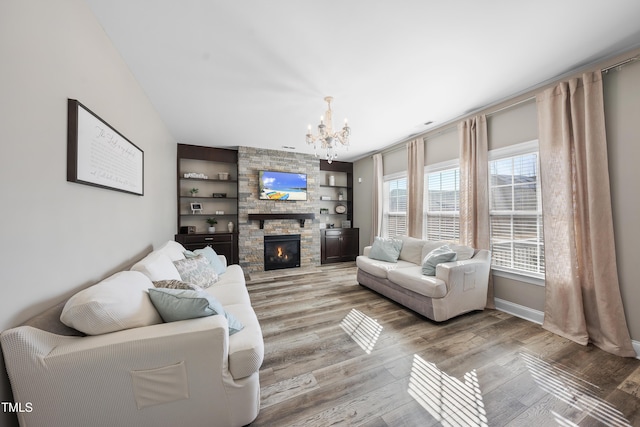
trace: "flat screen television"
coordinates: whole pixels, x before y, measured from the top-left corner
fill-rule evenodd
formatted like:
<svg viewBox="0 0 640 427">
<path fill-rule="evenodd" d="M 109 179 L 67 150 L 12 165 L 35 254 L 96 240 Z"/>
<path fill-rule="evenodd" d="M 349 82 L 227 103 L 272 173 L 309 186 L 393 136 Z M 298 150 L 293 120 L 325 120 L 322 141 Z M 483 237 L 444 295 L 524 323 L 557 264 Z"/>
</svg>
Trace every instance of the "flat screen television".
<svg viewBox="0 0 640 427">
<path fill-rule="evenodd" d="M 266 200 L 295 201 L 307 201 L 307 174 L 262 170 L 259 173 L 259 200 Z"/>
</svg>

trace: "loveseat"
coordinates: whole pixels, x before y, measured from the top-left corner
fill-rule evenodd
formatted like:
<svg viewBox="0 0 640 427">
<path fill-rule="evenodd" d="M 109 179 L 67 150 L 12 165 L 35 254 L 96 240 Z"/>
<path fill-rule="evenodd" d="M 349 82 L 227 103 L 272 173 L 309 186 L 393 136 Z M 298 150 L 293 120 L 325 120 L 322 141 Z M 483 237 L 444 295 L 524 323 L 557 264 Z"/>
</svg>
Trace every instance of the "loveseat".
<svg viewBox="0 0 640 427">
<path fill-rule="evenodd" d="M 175 262 L 184 262 L 186 250 L 179 243 L 170 241 L 148 255 L 129 270 L 120 272 L 81 292 L 24 325 L 2 332 L 0 339 L 15 402 L 30 403 L 31 410 L 17 414 L 21 426 L 71 427 L 122 426 L 241 426 L 249 424 L 257 417 L 260 403 L 259 369 L 263 361 L 264 351 L 262 332 L 249 298 L 242 269 L 237 265 L 227 265 L 224 256 L 216 257 L 217 281 L 206 288 L 189 285 L 190 289 L 156 289 L 158 283 L 180 282 Z M 168 322 L 162 321 L 172 313 L 164 306 L 161 312 L 151 294 L 172 298 L 185 295 L 190 297 L 178 302 L 205 302 L 200 308 L 210 311 L 217 301 L 217 314 Z M 201 254 L 194 257 L 202 265 Z M 199 298 L 189 299 L 195 292 Z M 67 324 L 60 323 L 60 316 Z"/>
<path fill-rule="evenodd" d="M 357 272 L 357 279 L 359 283 L 432 320 L 439 322 L 467 312 L 484 309 L 486 304 L 491 255 L 489 250 L 476 250 L 467 246 L 456 245 L 448 242 L 430 241 L 404 236 L 397 238 L 399 251 L 396 261 L 370 258 L 373 246 L 367 246 L 362 254 L 356 258 Z M 428 254 L 446 245 L 455 253 L 455 261 L 439 263 L 435 267 L 435 275 L 423 275 L 423 263 Z"/>
</svg>

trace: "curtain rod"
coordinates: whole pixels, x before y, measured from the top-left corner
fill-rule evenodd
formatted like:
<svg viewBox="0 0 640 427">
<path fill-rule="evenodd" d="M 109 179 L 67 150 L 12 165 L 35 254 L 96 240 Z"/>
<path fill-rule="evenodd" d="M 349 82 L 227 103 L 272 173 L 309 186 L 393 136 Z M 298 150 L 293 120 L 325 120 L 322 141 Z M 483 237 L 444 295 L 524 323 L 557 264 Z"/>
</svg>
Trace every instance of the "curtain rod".
<svg viewBox="0 0 640 427">
<path fill-rule="evenodd" d="M 461 118 L 456 118 L 442 125 L 439 129 L 435 129 L 431 131 L 426 131 L 423 133 L 414 135 L 378 152 L 382 154 L 387 154 L 404 148 L 406 143 L 417 138 L 424 138 L 432 132 L 434 137 L 455 129 Z M 640 60 L 640 55 L 635 55 L 635 56 L 622 60 L 619 62 L 601 69 L 602 74 L 606 74 L 613 69 L 619 69 L 624 66 L 637 61 Z M 530 101 L 535 100 L 535 95 L 522 99 L 498 109 L 485 113 L 485 116 L 490 116 Z M 574 71 L 551 80 L 557 81 L 561 81 L 577 71 Z M 478 113 L 483 110 L 488 110 L 492 107 L 488 106 L 488 107 L 475 111 Z M 541 84 L 537 87 L 544 87 L 546 83 Z M 498 105 L 502 102 L 498 102 L 494 105 Z M 536 89 L 532 88 L 528 91 Z"/>
<path fill-rule="evenodd" d="M 637 61 L 640 59 L 640 55 L 636 55 L 636 56 L 623 60 L 613 65 L 601 69 L 601 72 L 607 74 L 610 70 L 615 69 L 619 69 L 624 66 Z"/>
</svg>

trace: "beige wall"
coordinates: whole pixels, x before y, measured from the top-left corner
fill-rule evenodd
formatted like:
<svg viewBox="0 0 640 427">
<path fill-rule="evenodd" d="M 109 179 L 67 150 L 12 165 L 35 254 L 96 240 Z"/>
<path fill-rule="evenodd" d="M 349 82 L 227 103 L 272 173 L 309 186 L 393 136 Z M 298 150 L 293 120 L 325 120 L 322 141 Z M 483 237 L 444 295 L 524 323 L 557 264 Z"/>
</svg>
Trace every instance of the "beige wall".
<svg viewBox="0 0 640 427">
<path fill-rule="evenodd" d="M 0 191 L 2 198 L 0 229 L 2 248 L 0 267 L 0 330 L 17 325 L 80 288 L 99 280 L 139 259 L 154 246 L 172 238 L 176 225 L 175 200 L 175 164 L 176 144 L 142 90 L 84 2 L 80 0 L 37 1 L 3 0 L 0 4 L 0 122 Z M 144 151 L 144 197 L 66 182 L 67 98 L 77 98 Z M 8 382 L 4 374 L 0 380 L 0 401 L 10 401 Z M 15 419 L 0 413 L 0 426 L 14 425 Z"/>
<path fill-rule="evenodd" d="M 635 308 L 640 300 L 640 288 L 637 284 L 639 279 L 634 265 L 636 254 L 640 253 L 640 227 L 637 222 L 640 217 L 640 198 L 635 184 L 640 182 L 640 167 L 636 164 L 640 158 L 640 132 L 636 124 L 640 110 L 640 62 L 609 73 L 604 78 L 605 106 L 615 234 L 618 269 L 623 302 L 632 339 L 640 342 L 640 313 Z M 489 148 L 496 149 L 538 138 L 537 113 L 535 99 L 530 99 L 487 116 Z M 544 311 L 544 287 L 494 275 L 495 297 L 539 311 Z M 425 136 L 425 156 L 427 165 L 458 158 L 458 136 L 454 124 Z M 394 151 L 393 156 L 386 155 L 384 165 L 395 171 L 406 170 L 406 163 Z M 365 206 L 371 206 L 371 191 L 357 195 L 359 208 L 356 215 L 366 212 Z M 370 173 L 367 169 L 371 163 L 367 160 L 359 160 L 354 166 L 364 174 Z M 371 230 L 361 225 L 361 235 L 369 236 Z M 640 52 L 636 51 L 622 57 L 629 57 Z"/>
<path fill-rule="evenodd" d="M 640 116 L 640 61 L 624 67 L 619 71 L 610 71 L 604 78 L 605 116 L 607 131 L 609 168 L 612 197 L 612 203 L 618 274 L 626 316 L 632 339 L 640 342 L 640 312 L 638 308 L 640 301 L 640 279 L 636 265 L 638 261 L 637 256 L 640 252 L 640 192 L 638 188 L 640 181 L 640 131 L 638 127 Z"/>
</svg>

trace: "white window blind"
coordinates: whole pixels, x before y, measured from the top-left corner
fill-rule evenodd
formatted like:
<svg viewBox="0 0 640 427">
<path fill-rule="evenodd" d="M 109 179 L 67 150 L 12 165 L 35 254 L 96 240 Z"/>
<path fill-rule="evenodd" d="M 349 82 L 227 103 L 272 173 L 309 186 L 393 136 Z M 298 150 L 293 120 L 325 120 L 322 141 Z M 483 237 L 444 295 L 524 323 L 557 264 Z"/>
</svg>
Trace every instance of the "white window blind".
<svg viewBox="0 0 640 427">
<path fill-rule="evenodd" d="M 490 213 L 492 262 L 494 268 L 526 274 L 536 277 L 544 277 L 544 251 L 541 200 L 539 173 L 539 160 L 537 151 L 531 152 L 529 147 L 526 153 L 499 157 L 494 155 L 489 163 L 490 195 Z"/>
<path fill-rule="evenodd" d="M 383 204 L 383 237 L 392 237 L 406 235 L 407 231 L 406 214 L 407 216 L 407 180 L 406 176 L 398 177 L 393 176 L 389 178 L 384 177 Z"/>
<path fill-rule="evenodd" d="M 428 169 L 425 175 L 425 182 L 424 186 L 425 190 L 424 198 L 423 237 L 428 240 L 444 240 L 459 241 L 459 209 L 460 171 L 458 167 L 430 172 Z"/>
</svg>

